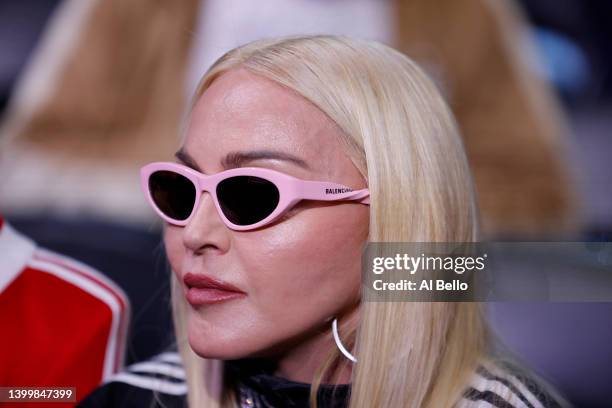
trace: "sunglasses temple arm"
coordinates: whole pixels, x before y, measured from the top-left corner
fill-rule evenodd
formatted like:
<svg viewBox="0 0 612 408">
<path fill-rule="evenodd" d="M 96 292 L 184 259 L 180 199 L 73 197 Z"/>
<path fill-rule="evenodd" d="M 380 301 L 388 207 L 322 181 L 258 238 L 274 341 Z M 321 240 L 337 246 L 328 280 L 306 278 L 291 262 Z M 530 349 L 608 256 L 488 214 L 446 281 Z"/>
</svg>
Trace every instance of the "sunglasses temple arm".
<svg viewBox="0 0 612 408">
<path fill-rule="evenodd" d="M 325 201 L 357 201 L 363 204 L 369 205 L 369 189 L 353 190 L 343 185 L 333 183 L 306 181 L 304 181 L 300 189 L 300 198 L 307 199 Z"/>
</svg>

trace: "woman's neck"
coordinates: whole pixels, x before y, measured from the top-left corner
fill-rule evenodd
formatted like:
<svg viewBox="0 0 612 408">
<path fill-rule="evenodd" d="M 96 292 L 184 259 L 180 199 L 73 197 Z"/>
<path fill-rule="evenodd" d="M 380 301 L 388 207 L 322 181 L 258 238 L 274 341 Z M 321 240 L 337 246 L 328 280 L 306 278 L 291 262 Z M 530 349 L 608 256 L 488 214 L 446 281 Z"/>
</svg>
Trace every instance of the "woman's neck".
<svg viewBox="0 0 612 408">
<path fill-rule="evenodd" d="M 328 357 L 330 350 L 337 348 L 331 332 L 331 321 L 324 330 L 317 331 L 311 336 L 294 347 L 279 358 L 276 365 L 275 375 L 297 382 L 310 383 L 312 382 L 316 372 Z M 321 381 L 325 383 L 342 384 L 350 383 L 352 368 L 352 363 L 348 360 L 343 361 L 332 368 L 331 373 Z M 340 359 L 345 359 L 342 355 Z"/>
</svg>

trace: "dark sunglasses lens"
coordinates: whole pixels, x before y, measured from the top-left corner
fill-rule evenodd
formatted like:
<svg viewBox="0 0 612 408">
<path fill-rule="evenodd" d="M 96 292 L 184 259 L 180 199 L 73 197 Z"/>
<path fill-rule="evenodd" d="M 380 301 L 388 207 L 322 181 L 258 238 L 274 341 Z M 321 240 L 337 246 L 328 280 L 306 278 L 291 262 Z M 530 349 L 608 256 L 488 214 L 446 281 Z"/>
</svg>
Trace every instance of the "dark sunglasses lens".
<svg viewBox="0 0 612 408">
<path fill-rule="evenodd" d="M 149 188 L 155 205 L 168 217 L 178 221 L 182 221 L 187 219 L 191 213 L 194 206 L 196 195 L 195 185 L 187 178 L 177 173 L 170 171 L 155 171 L 149 178 Z"/>
<path fill-rule="evenodd" d="M 279 192 L 276 186 L 272 182 L 258 177 L 250 176 L 236 176 L 223 180 L 218 184 L 216 193 L 222 210 L 225 216 L 234 224 L 243 226 L 254 224 L 264 219 L 274 211 L 279 202 Z"/>
</svg>

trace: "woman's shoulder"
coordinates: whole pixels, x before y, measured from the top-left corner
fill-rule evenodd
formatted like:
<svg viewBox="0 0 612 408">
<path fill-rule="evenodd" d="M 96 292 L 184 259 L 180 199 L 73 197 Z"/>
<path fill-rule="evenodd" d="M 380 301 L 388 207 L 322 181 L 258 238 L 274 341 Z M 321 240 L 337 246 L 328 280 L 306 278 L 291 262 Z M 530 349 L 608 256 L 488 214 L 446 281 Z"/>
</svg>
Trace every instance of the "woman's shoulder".
<svg viewBox="0 0 612 408">
<path fill-rule="evenodd" d="M 182 366 L 180 356 L 176 351 L 159 354 L 148 360 L 131 365 L 113 376 L 103 384 L 96 389 L 76 406 L 80 407 L 166 407 L 170 408 L 187 407 L 187 388 L 185 372 Z"/>
<path fill-rule="evenodd" d="M 474 373 L 461 401 L 457 404 L 457 408 L 491 407 L 502 408 L 558 408 L 567 407 L 552 395 L 551 391 L 545 383 L 517 365 L 506 362 L 488 362 L 481 362 Z"/>
</svg>

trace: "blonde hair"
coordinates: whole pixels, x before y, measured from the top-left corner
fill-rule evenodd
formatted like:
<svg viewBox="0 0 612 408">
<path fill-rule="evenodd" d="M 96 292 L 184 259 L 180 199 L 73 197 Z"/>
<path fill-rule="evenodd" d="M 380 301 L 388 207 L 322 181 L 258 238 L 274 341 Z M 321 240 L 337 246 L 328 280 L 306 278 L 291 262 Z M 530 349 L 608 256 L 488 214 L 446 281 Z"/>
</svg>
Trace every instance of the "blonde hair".
<svg viewBox="0 0 612 408">
<path fill-rule="evenodd" d="M 255 41 L 229 51 L 215 62 L 202 78 L 194 98 L 194 104 L 214 80 L 229 70 L 240 67 L 274 81 L 297 93 L 315 105 L 340 127 L 346 152 L 368 183 L 371 196 L 369 238 L 371 242 L 473 242 L 479 240 L 479 217 L 474 186 L 461 139 L 451 112 L 434 84 L 410 58 L 387 46 L 376 42 L 337 36 L 319 35 L 281 38 Z M 391 407 L 452 407 L 459 401 L 479 363 L 490 356 L 490 336 L 480 303 L 438 302 L 361 302 L 360 321 L 347 322 L 340 328 L 345 344 L 359 360 L 352 370 L 350 408 Z M 202 359 L 193 352 L 186 340 L 185 301 L 176 290 L 177 283 L 173 277 L 173 308 L 178 345 L 187 371 L 189 405 L 195 407 L 222 407 L 237 406 L 231 391 L 224 382 L 222 361 Z M 350 363 L 334 348 L 323 366 L 317 372 L 311 386 L 311 405 L 316 407 L 316 391 L 331 367 Z"/>
</svg>

